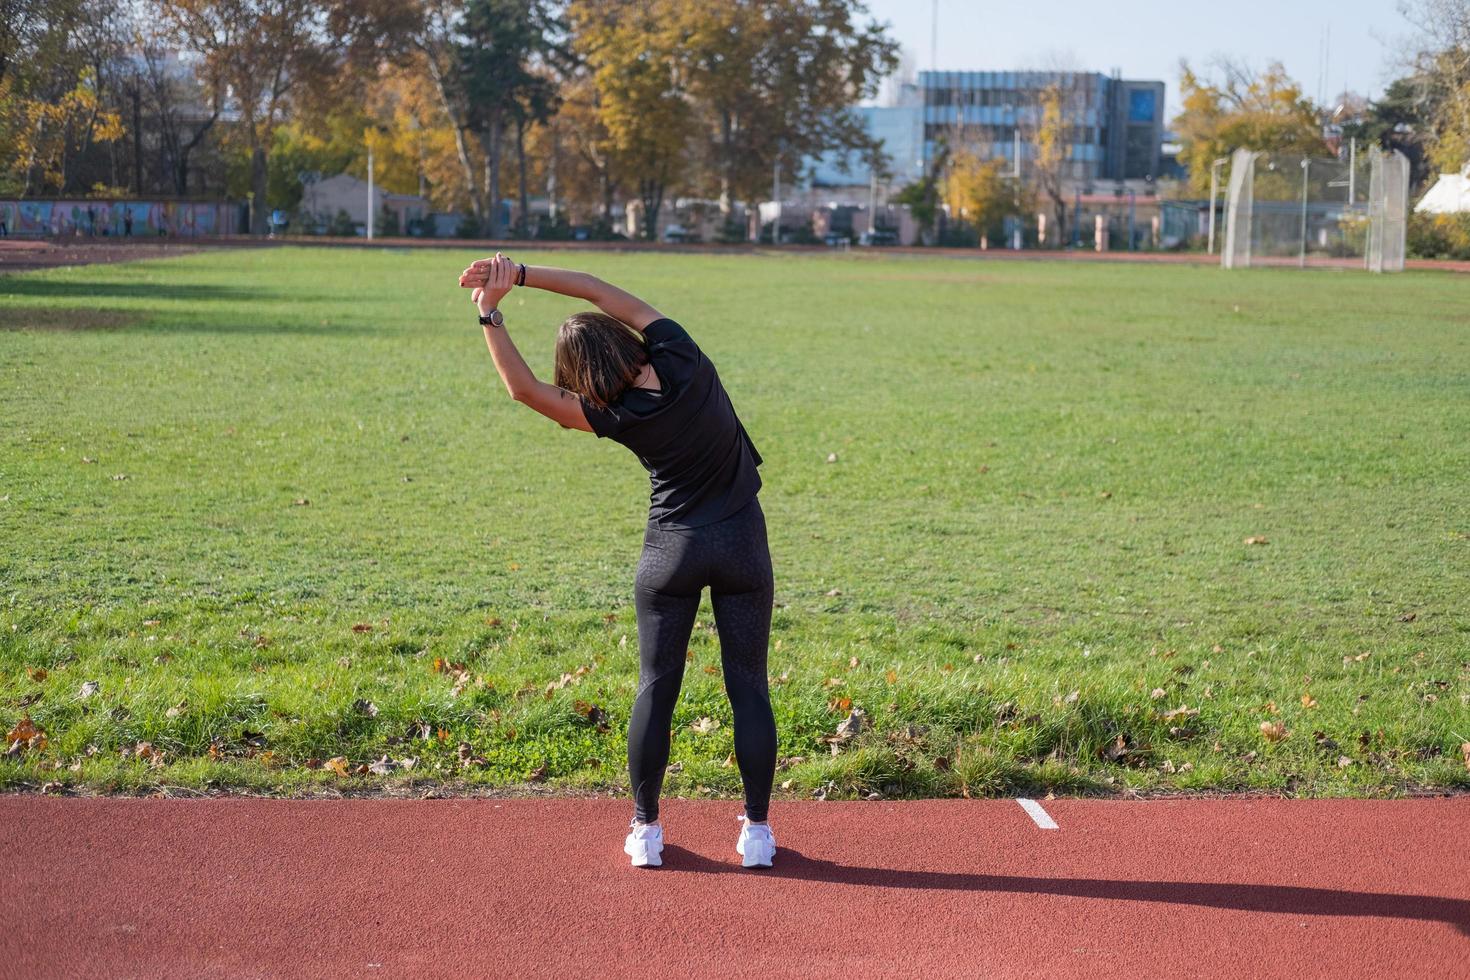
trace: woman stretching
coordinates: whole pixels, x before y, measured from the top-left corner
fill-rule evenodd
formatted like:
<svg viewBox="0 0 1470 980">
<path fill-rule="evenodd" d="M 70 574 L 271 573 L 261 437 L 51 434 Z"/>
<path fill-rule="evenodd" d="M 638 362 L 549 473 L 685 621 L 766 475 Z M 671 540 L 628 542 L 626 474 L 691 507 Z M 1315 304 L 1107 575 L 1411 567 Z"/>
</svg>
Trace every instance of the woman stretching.
<svg viewBox="0 0 1470 980">
<path fill-rule="evenodd" d="M 566 427 L 613 439 L 632 450 L 651 474 L 650 512 L 634 586 L 640 661 L 638 686 L 628 731 L 628 768 L 636 807 L 624 848 L 635 866 L 660 866 L 664 838 L 657 808 L 670 750 L 670 725 L 681 685 L 690 635 L 704 587 L 709 586 L 720 643 L 724 681 L 733 712 L 735 753 L 744 788 L 745 811 L 736 848 L 746 867 L 770 867 L 776 847 L 766 816 L 776 762 L 777 736 L 767 683 L 767 651 L 773 599 L 773 577 L 763 513 L 757 497 L 761 458 L 736 415 L 714 367 L 682 327 L 629 293 L 582 272 L 518 265 L 498 252 L 495 258 L 476 261 L 460 276 L 460 285 L 472 289 L 491 356 L 511 397 Z M 584 299 L 603 311 L 575 313 L 560 326 L 555 345 L 555 385 L 539 381 L 514 346 L 497 306 L 515 284 Z"/>
</svg>

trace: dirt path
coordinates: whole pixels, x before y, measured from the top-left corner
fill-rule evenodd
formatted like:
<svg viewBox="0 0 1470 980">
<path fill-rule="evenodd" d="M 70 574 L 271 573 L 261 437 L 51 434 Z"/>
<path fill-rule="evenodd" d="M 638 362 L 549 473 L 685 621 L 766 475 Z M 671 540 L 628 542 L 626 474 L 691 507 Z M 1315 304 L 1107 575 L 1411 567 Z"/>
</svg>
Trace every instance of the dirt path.
<svg viewBox="0 0 1470 980">
<path fill-rule="evenodd" d="M 1057 800 L 1032 815 L 1014 800 L 779 804 L 772 811 L 781 852 L 770 871 L 743 871 L 733 851 L 738 803 L 666 801 L 667 850 L 661 870 L 631 870 L 620 848 L 629 806 L 613 799 L 367 801 L 68 799 L 0 796 L 0 954 L 9 975 L 39 977 L 166 976 L 878 976 L 1459 976 L 1470 947 L 1470 797 L 1401 801 L 1190 800 L 1141 802 Z"/>
<path fill-rule="evenodd" d="M 449 239 L 378 238 L 370 242 L 364 239 L 329 237 L 292 237 L 264 239 L 236 236 L 179 241 L 70 239 L 48 240 L 0 239 L 0 274 L 36 268 L 138 260 L 186 254 L 209 248 L 277 247 L 290 246 L 396 249 L 429 248 L 489 251 L 499 248 L 508 253 L 562 251 L 657 252 L 722 255 L 760 253 L 840 254 L 826 246 L 675 244 L 636 241 L 590 242 L 550 241 L 488 241 Z M 1057 251 L 1025 251 L 902 247 L 854 248 L 843 253 L 859 259 L 892 256 L 971 259 L 982 261 L 1064 261 L 1219 266 L 1218 257 L 1198 253 Z M 1470 273 L 1470 261 L 1411 259 L 1405 263 L 1408 269 Z M 1312 268 L 1362 270 L 1362 259 L 1313 257 L 1309 263 Z M 1296 267 L 1295 259 L 1257 258 L 1256 265 Z"/>
</svg>

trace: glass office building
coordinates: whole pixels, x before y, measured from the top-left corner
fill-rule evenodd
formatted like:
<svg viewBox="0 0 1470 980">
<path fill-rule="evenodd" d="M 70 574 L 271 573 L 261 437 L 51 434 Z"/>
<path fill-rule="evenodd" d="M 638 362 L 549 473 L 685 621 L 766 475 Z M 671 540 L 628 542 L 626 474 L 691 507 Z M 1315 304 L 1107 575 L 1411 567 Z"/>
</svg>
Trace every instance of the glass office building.
<svg viewBox="0 0 1470 980">
<path fill-rule="evenodd" d="M 870 134 L 883 142 L 892 183 L 900 186 L 928 172 L 942 144 L 971 146 L 984 157 L 1005 159 L 1014 165 L 1019 142 L 1021 172 L 1036 155 L 1036 129 L 1042 114 L 1042 98 L 1048 89 L 1056 88 L 1062 110 L 1066 151 L 1062 177 L 1084 193 L 1103 183 L 1156 180 L 1161 174 L 1164 133 L 1165 89 L 1162 81 L 1128 80 L 1100 73 L 1061 72 L 924 72 L 919 73 L 917 84 L 903 86 L 897 106 L 865 107 L 854 110 L 866 121 Z M 865 161 L 855 154 L 846 158 L 846 170 L 839 165 L 842 158 L 835 154 L 807 161 L 807 177 L 813 187 L 868 184 L 869 172 Z"/>
<path fill-rule="evenodd" d="M 975 146 L 983 156 L 1006 158 L 1014 164 L 1018 131 L 1022 171 L 1035 153 L 1035 130 L 1041 119 L 1043 94 L 1054 87 L 1060 98 L 1067 150 L 1064 177 L 1080 183 L 1155 179 L 1159 173 L 1164 127 L 1164 82 L 1128 80 L 1099 73 L 1059 72 L 923 72 L 919 74 L 918 88 L 922 98 L 923 156 L 927 166 L 934 159 L 941 141 Z"/>
</svg>

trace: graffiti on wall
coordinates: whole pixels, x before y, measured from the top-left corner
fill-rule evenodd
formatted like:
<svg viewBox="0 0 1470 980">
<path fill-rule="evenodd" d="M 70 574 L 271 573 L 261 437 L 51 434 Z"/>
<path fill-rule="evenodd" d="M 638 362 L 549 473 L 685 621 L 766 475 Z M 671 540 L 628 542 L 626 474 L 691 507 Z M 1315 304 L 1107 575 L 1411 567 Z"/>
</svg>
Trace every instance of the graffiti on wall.
<svg viewBox="0 0 1470 980">
<path fill-rule="evenodd" d="M 236 206 L 221 202 L 208 203 L 179 201 L 27 200 L 0 200 L 0 220 L 10 235 L 42 236 L 141 237 L 195 237 L 235 233 Z"/>
</svg>

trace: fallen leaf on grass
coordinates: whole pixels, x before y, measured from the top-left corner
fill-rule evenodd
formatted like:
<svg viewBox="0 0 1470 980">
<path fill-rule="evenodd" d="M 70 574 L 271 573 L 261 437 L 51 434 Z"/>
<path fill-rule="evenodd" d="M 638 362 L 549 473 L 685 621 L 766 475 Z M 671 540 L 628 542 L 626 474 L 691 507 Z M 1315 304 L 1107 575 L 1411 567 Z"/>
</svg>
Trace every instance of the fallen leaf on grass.
<svg viewBox="0 0 1470 980">
<path fill-rule="evenodd" d="M 42 784 L 41 792 L 45 795 L 56 795 L 62 793 L 64 789 L 64 785 L 56 781 L 49 781 Z"/>
<path fill-rule="evenodd" d="M 838 597 L 842 595 L 842 591 L 838 588 L 834 588 L 825 593 L 827 597 Z"/>
<path fill-rule="evenodd" d="M 574 708 L 579 715 L 592 724 L 600 732 L 610 731 L 609 716 L 603 708 L 593 703 L 579 700 L 574 703 Z"/>
<path fill-rule="evenodd" d="M 700 734 L 707 734 L 714 731 L 720 727 L 720 721 L 709 717 L 702 717 L 690 725 L 693 731 Z"/>
<path fill-rule="evenodd" d="M 125 746 L 120 752 L 124 760 L 130 756 L 146 763 L 153 768 L 163 766 L 165 758 L 165 753 L 154 746 L 150 741 L 140 741 L 130 748 Z"/>
<path fill-rule="evenodd" d="M 322 764 L 322 768 L 327 769 L 339 776 L 344 777 L 348 776 L 348 761 L 346 757 L 338 756 L 327 760 Z"/>
<path fill-rule="evenodd" d="M 293 506 L 310 506 L 310 501 L 306 498 L 298 498 L 293 501 Z"/>
<path fill-rule="evenodd" d="M 48 671 L 44 668 L 28 668 L 26 670 L 27 675 L 33 682 L 40 683 L 44 682 L 48 675 Z"/>
<path fill-rule="evenodd" d="M 886 671 L 884 677 L 887 684 L 892 685 L 896 684 L 898 677 L 897 672 L 891 669 Z"/>
<path fill-rule="evenodd" d="M 1163 720 L 1172 720 L 1176 718 L 1181 718 L 1197 716 L 1200 710 L 1196 708 L 1190 708 L 1182 704 L 1180 707 L 1166 712 L 1161 716 Z"/>
<path fill-rule="evenodd" d="M 848 665 L 850 669 L 854 669 L 860 666 L 860 661 L 856 656 L 852 656 L 849 661 Z"/>
<path fill-rule="evenodd" d="M 1244 540 L 1244 544 L 1249 546 L 1258 545 L 1265 545 L 1269 544 L 1267 537 L 1256 535 L 1247 537 Z"/>
<path fill-rule="evenodd" d="M 1290 734 L 1284 722 L 1277 721 L 1275 722 L 1260 722 L 1259 729 L 1262 735 L 1268 742 L 1275 743 L 1285 740 Z"/>
<path fill-rule="evenodd" d="M 365 699 L 359 699 L 354 702 L 352 707 L 354 712 L 372 717 L 377 717 L 379 710 L 375 703 Z"/>
<path fill-rule="evenodd" d="M 1103 748 L 1100 755 L 1107 761 L 1118 761 L 1127 757 L 1130 753 L 1126 735 L 1118 734 L 1114 741 Z"/>
<path fill-rule="evenodd" d="M 840 697 L 831 699 L 828 704 L 828 711 L 834 713 L 847 713 L 851 707 L 851 697 Z"/>
<path fill-rule="evenodd" d="M 1151 691 L 1150 696 L 1151 699 L 1156 700 L 1166 697 L 1166 691 L 1162 688 L 1156 688 Z"/>
<path fill-rule="evenodd" d="M 546 763 L 542 763 L 531 772 L 527 777 L 528 781 L 537 782 L 544 780 L 548 774 L 548 767 Z"/>
<path fill-rule="evenodd" d="M 91 697 L 100 690 L 100 684 L 95 681 L 86 681 L 81 686 L 79 690 L 78 697 L 84 699 Z"/>
<path fill-rule="evenodd" d="M 1319 705 L 1318 701 L 1308 693 L 1301 696 L 1301 703 L 1304 708 L 1312 709 L 1318 707 Z"/>
<path fill-rule="evenodd" d="M 165 713 L 166 717 L 171 718 L 178 717 L 184 713 L 188 706 L 187 700 L 182 700 L 175 705 L 169 708 Z"/>
<path fill-rule="evenodd" d="M 6 755 L 15 755 L 26 749 L 44 750 L 48 742 L 44 729 L 33 721 L 27 713 L 21 719 L 6 735 L 7 747 Z"/>
<path fill-rule="evenodd" d="M 369 765 L 368 768 L 369 772 L 378 775 L 386 775 L 391 773 L 397 764 L 385 754 L 379 759 Z"/>
<path fill-rule="evenodd" d="M 1470 771 L 1470 741 L 1462 742 L 1461 749 L 1462 755 L 1467 771 Z"/>
<path fill-rule="evenodd" d="M 351 631 L 355 633 L 367 633 L 373 630 L 372 624 L 368 623 L 356 623 L 351 627 Z"/>
<path fill-rule="evenodd" d="M 866 713 L 862 708 L 852 708 L 846 718 L 836 726 L 835 735 L 823 737 L 819 740 L 830 745 L 831 751 L 834 756 L 839 754 L 843 745 L 858 735 L 863 730 Z"/>
</svg>

